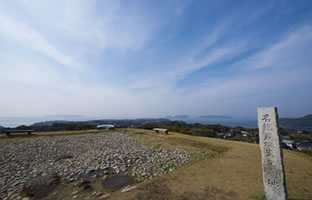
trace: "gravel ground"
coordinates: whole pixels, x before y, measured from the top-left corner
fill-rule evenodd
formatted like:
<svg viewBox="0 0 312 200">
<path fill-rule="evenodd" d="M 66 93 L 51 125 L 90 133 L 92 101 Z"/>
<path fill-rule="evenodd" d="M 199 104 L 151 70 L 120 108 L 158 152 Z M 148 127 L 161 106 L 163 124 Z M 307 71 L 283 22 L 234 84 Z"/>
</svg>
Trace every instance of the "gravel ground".
<svg viewBox="0 0 312 200">
<path fill-rule="evenodd" d="M 147 146 L 130 135 L 118 132 L 94 135 L 42 137 L 19 142 L 12 140 L 0 140 L 0 199 L 10 196 L 16 192 L 28 180 L 37 176 L 44 176 L 53 171 L 57 173 L 65 183 L 79 180 L 84 177 L 98 171 L 104 174 L 110 173 L 131 175 L 140 181 L 152 176 L 156 176 L 164 174 L 174 170 L 176 166 L 186 163 L 190 160 L 190 156 L 187 152 L 177 149 L 163 149 Z"/>
</svg>

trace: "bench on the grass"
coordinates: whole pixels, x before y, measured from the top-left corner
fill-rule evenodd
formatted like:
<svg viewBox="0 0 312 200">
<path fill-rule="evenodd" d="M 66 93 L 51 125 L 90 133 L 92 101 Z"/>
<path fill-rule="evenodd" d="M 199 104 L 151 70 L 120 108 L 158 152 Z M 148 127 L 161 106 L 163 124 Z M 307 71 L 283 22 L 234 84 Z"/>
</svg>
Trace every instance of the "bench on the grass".
<svg viewBox="0 0 312 200">
<path fill-rule="evenodd" d="M 6 135 L 8 135 L 8 136 L 12 133 L 25 133 L 23 132 L 28 133 L 29 136 L 33 131 L 34 133 L 34 130 L 5 130 Z"/>
<path fill-rule="evenodd" d="M 158 128 L 154 128 L 152 129 L 158 133 L 159 132 L 163 132 L 167 134 L 168 134 L 169 130 L 168 132 L 168 129 Z"/>
</svg>

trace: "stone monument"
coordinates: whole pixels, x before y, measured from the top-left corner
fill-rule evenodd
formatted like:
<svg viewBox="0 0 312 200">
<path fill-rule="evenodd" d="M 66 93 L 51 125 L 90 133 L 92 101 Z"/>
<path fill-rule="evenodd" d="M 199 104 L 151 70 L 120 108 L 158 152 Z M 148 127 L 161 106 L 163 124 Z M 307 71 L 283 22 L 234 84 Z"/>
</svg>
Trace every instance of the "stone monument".
<svg viewBox="0 0 312 200">
<path fill-rule="evenodd" d="M 283 155 L 281 146 L 279 133 L 277 107 L 265 107 L 263 108 L 258 108 L 258 120 L 259 136 L 262 159 L 263 178 L 265 195 L 267 200 L 287 200 L 288 198 L 283 161 Z"/>
</svg>

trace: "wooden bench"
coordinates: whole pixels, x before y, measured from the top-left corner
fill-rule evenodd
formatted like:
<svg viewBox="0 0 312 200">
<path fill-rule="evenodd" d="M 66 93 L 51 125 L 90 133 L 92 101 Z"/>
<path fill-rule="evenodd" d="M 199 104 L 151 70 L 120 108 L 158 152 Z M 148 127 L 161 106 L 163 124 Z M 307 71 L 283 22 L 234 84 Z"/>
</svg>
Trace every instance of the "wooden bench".
<svg viewBox="0 0 312 200">
<path fill-rule="evenodd" d="M 159 132 L 163 132 L 167 134 L 168 134 L 169 130 L 168 132 L 168 129 L 158 128 L 154 128 L 152 129 L 158 133 Z"/>
<path fill-rule="evenodd" d="M 34 133 L 34 130 L 5 130 L 6 135 L 8 136 L 12 133 L 24 133 L 24 132 L 28 133 L 29 136 L 33 131 Z"/>
</svg>

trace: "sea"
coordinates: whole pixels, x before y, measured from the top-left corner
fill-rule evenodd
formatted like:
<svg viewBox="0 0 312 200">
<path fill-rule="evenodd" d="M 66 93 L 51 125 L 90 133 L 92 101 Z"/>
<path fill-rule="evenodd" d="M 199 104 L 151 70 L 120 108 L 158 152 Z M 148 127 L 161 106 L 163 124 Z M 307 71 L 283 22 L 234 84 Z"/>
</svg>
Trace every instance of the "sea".
<svg viewBox="0 0 312 200">
<path fill-rule="evenodd" d="M 40 121 L 40 119 L 38 118 L 31 118 L 15 117 L 10 117 L 8 118 L 4 117 L 0 117 L 0 126 L 4 127 L 13 128 L 22 125 L 31 125 L 36 122 Z"/>
<path fill-rule="evenodd" d="M 18 126 L 24 125 L 28 126 L 38 122 L 42 122 L 49 121 L 57 120 L 76 121 L 86 121 L 90 119 L 88 118 L 60 118 L 42 117 L 0 117 L 0 126 L 10 128 L 14 128 Z"/>
</svg>

